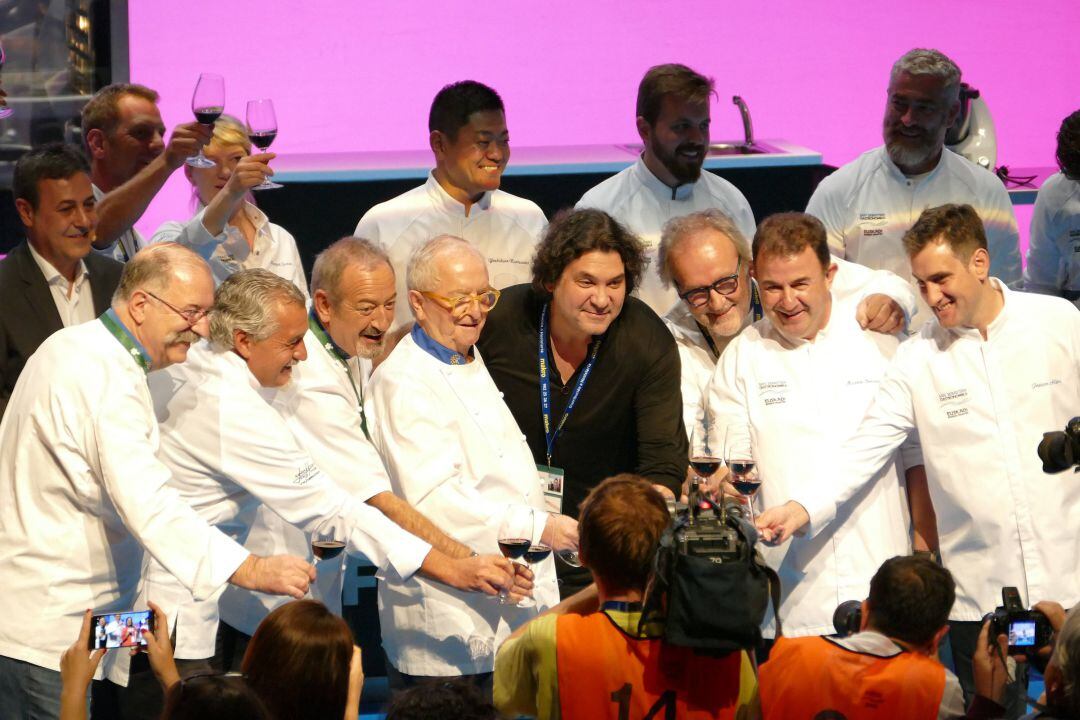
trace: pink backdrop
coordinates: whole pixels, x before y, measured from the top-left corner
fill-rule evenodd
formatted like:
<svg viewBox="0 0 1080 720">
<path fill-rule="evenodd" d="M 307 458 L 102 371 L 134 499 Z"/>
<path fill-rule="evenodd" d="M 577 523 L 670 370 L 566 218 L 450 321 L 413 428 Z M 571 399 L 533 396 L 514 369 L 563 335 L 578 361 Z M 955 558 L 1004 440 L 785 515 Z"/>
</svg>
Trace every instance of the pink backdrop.
<svg viewBox="0 0 1080 720">
<path fill-rule="evenodd" d="M 1053 164 L 1054 135 L 1061 119 L 1080 105 L 1079 2 L 958 0 L 950 2 L 854 3 L 839 0 L 754 2 L 606 0 L 489 3 L 347 0 L 299 3 L 292 0 L 129 2 L 131 78 L 160 90 L 166 125 L 191 120 L 190 95 L 200 70 L 225 74 L 229 112 L 241 116 L 248 98 L 273 97 L 281 131 L 274 148 L 277 152 L 349 151 L 426 148 L 426 116 L 431 97 L 446 82 L 473 77 L 497 88 L 507 104 L 512 140 L 518 146 L 634 141 L 634 95 L 642 72 L 653 63 L 680 61 L 716 78 L 719 101 L 713 112 L 714 140 L 741 135 L 741 125 L 729 96 L 740 93 L 749 103 L 758 137 L 781 137 L 823 152 L 827 163 L 840 164 L 880 142 L 880 122 L 889 68 L 897 56 L 913 46 L 937 47 L 955 59 L 992 108 L 999 136 L 999 162 L 1018 167 Z M 162 220 L 188 216 L 188 185 L 179 171 L 138 225 L 149 234 Z M 1028 212 L 1019 217 L 1025 235 Z"/>
</svg>

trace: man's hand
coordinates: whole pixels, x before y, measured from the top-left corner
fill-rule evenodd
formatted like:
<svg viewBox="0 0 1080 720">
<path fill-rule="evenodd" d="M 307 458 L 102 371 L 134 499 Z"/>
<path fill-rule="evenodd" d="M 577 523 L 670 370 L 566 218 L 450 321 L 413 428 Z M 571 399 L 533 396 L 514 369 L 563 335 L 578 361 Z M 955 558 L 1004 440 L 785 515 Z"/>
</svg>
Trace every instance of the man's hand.
<svg viewBox="0 0 1080 720">
<path fill-rule="evenodd" d="M 273 169 L 269 167 L 269 161 L 277 157 L 275 153 L 262 153 L 241 158 L 238 162 L 230 177 L 222 191 L 227 193 L 236 198 L 242 197 L 246 192 L 263 182 L 266 177 L 274 174 Z"/>
<path fill-rule="evenodd" d="M 88 609 L 85 613 L 78 637 L 72 645 L 63 652 L 60 663 L 60 669 L 62 684 L 62 700 L 70 700 L 73 705 L 82 704 L 84 714 L 86 692 L 92 679 L 105 652 L 103 648 L 96 649 L 92 652 L 88 649 L 91 632 L 92 611 Z"/>
<path fill-rule="evenodd" d="M 164 151 L 164 161 L 168 168 L 175 170 L 182 166 L 187 158 L 193 156 L 210 141 L 213 135 L 213 127 L 193 122 L 178 125 L 174 128 Z"/>
<path fill-rule="evenodd" d="M 1056 602 L 1044 600 L 1034 604 L 1033 609 L 1043 613 L 1047 618 L 1054 633 L 1059 633 L 1066 619 L 1066 611 L 1063 606 Z"/>
<path fill-rule="evenodd" d="M 883 294 L 873 294 L 866 297 L 859 303 L 856 313 L 856 319 L 859 325 L 864 329 L 884 334 L 894 334 L 903 330 L 905 326 L 905 318 L 903 310 L 892 298 Z"/>
<path fill-rule="evenodd" d="M 982 626 L 972 658 L 973 672 L 976 693 L 990 699 L 999 704 L 1003 704 L 1005 689 L 1008 679 L 1008 671 L 1005 659 L 1008 646 L 1008 637 L 1001 633 L 992 643 L 989 634 L 990 621 L 988 619 Z"/>
<path fill-rule="evenodd" d="M 154 632 L 143 634 L 146 641 L 146 650 L 152 671 L 165 692 L 181 679 L 174 660 L 167 617 L 158 605 L 152 602 L 147 602 L 154 615 Z M 139 651 L 136 646 L 131 654 L 135 654 Z"/>
<path fill-rule="evenodd" d="M 757 517 L 755 523 L 761 534 L 763 542 L 773 545 L 778 545 L 788 540 L 796 532 L 809 523 L 810 519 L 808 513 L 802 505 L 794 501 L 789 501 L 783 505 L 767 509 Z"/>
<path fill-rule="evenodd" d="M 533 583 L 534 575 L 527 565 L 516 563 L 511 563 L 514 573 L 513 585 L 508 589 L 509 603 L 516 604 L 525 598 L 532 596 Z"/>
<path fill-rule="evenodd" d="M 488 595 L 497 595 L 502 589 L 514 586 L 514 570 L 511 562 L 505 558 L 493 555 L 479 555 L 471 557 L 450 560 L 451 572 L 446 580 L 448 584 L 461 590 L 481 592 Z"/>
<path fill-rule="evenodd" d="M 551 547 L 553 551 L 557 553 L 565 551 L 577 552 L 579 542 L 577 521 L 565 515 L 559 514 L 549 514 L 544 530 L 541 537 L 541 542 Z"/>
<path fill-rule="evenodd" d="M 303 598 L 308 591 L 309 585 L 316 577 L 316 569 L 304 559 L 288 555 L 279 555 L 267 557 L 258 557 L 250 554 L 230 578 L 230 583 L 244 588 L 277 595 L 287 595 L 297 599 Z"/>
</svg>

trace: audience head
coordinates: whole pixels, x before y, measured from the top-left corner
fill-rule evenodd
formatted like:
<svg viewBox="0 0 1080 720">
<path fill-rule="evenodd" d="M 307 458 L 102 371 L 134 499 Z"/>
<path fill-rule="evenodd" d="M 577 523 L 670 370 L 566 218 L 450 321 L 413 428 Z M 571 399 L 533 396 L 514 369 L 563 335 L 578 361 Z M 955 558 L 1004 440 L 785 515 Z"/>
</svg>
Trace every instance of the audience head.
<svg viewBox="0 0 1080 720">
<path fill-rule="evenodd" d="M 251 145 L 245 126 L 237 119 L 228 115 L 222 115 L 215 121 L 212 139 L 203 150 L 204 155 L 215 163 L 215 167 L 205 168 L 195 168 L 186 164 L 184 170 L 195 195 L 203 205 L 207 205 L 225 185 L 231 176 L 240 160 L 251 154 Z"/>
<path fill-rule="evenodd" d="M 354 651 L 354 641 L 350 629 L 343 619 L 315 600 L 299 600 L 282 605 L 269 614 L 259 625 L 249 644 L 242 662 L 242 669 L 251 685 L 263 700 L 275 718 L 303 718 L 311 720 L 339 720 L 344 717 L 348 699 L 350 667 Z"/>
<path fill-rule="evenodd" d="M 553 218 L 536 249 L 532 264 L 532 285 L 540 295 L 551 300 L 551 328 L 561 327 L 564 334 L 581 337 L 602 335 L 621 312 L 627 296 L 638 286 L 646 265 L 644 246 L 634 234 L 605 212 L 593 208 L 560 212 Z"/>
<path fill-rule="evenodd" d="M 263 387 L 282 387 L 290 381 L 293 366 L 307 358 L 304 336 L 307 331 L 307 317 L 305 299 L 300 290 L 289 281 L 265 269 L 254 268 L 238 271 L 225 280 L 216 291 L 210 316 L 210 338 L 216 349 L 223 351 L 232 350 L 244 360 L 251 372 Z"/>
<path fill-rule="evenodd" d="M 975 327 L 987 306 L 988 293 L 993 292 L 989 284 L 990 260 L 984 226 L 976 211 L 969 205 L 948 204 L 924 210 L 916 222 L 904 235 L 903 243 L 921 294 L 943 327 Z"/>
<path fill-rule="evenodd" d="M 395 274 L 385 251 L 371 240 L 345 236 L 321 252 L 316 258 L 312 273 L 311 288 L 313 308 L 332 341 L 350 356 L 373 358 L 381 354 L 386 344 L 386 334 L 393 322 L 396 300 Z"/>
<path fill-rule="evenodd" d="M 931 653 L 936 652 L 937 643 L 948 629 L 948 620 L 955 598 L 955 583 L 949 571 L 929 559 L 908 556 L 898 556 L 885 561 L 871 579 L 869 596 L 864 603 L 862 617 L 863 629 L 876 631 L 913 648 Z"/>
<path fill-rule="evenodd" d="M 893 65 L 888 88 L 888 96 L 883 123 L 883 135 L 887 151 L 892 161 L 906 174 L 928 173 L 935 166 L 944 146 L 946 133 L 956 120 L 960 110 L 959 96 L 962 73 L 955 63 L 942 53 L 932 49 L 913 49 L 905 54 Z"/>
<path fill-rule="evenodd" d="M 484 192 L 499 189 L 502 174 L 510 157 L 509 138 L 502 99 L 493 89 L 476 81 L 466 80 L 445 86 L 435 96 L 429 114 L 429 142 L 436 159 L 436 178 L 453 198 L 461 202 L 475 202 Z"/>
<path fill-rule="evenodd" d="M 603 596 L 643 590 L 648 580 L 657 546 L 663 532 L 670 522 L 670 516 L 666 503 L 658 491 L 644 478 L 630 474 L 620 474 L 605 480 L 592 489 L 581 505 L 578 523 L 581 561 L 591 571 Z"/>
<path fill-rule="evenodd" d="M 715 94 L 714 81 L 681 64 L 664 64 L 650 68 L 640 82 L 637 96 L 636 119 L 637 130 L 644 145 L 644 155 L 647 165 L 664 182 L 672 187 L 696 181 L 699 177 L 709 144 L 710 100 Z"/>
<path fill-rule="evenodd" d="M 128 180 L 163 152 L 165 145 L 164 137 L 166 130 L 157 106 L 159 96 L 155 91 L 142 85 L 129 83 L 114 83 L 96 92 L 82 110 L 82 133 L 91 161 L 94 181 L 105 193 Z"/>
<path fill-rule="evenodd" d="M 1057 135 L 1056 158 L 1059 167 L 1064 174 L 1075 182 L 1080 182 L 1080 110 L 1077 110 L 1064 119 Z"/>
<path fill-rule="evenodd" d="M 501 717 L 493 706 L 473 684 L 462 678 L 428 681 L 394 695 L 384 720 L 497 720 Z"/>
<path fill-rule="evenodd" d="M 150 356 L 152 369 L 160 369 L 185 360 L 190 345 L 210 333 L 206 316 L 213 303 L 214 283 L 206 262 L 193 251 L 173 243 L 159 243 L 142 249 L 125 266 L 113 298 L 113 307 Z"/>
<path fill-rule="evenodd" d="M 665 286 L 674 287 L 698 323 L 718 337 L 732 337 L 741 330 L 749 313 L 752 292 L 750 282 L 751 254 L 749 244 L 728 216 L 714 208 L 670 219 L 664 226 L 658 250 L 658 273 Z"/>
<path fill-rule="evenodd" d="M 825 228 L 817 218 L 804 213 L 781 213 L 766 218 L 759 226 L 753 240 L 754 276 L 757 281 L 764 313 L 779 333 L 790 342 L 814 339 L 819 331 L 828 323 L 832 306 L 830 289 L 837 267 L 832 261 L 828 248 Z"/>
<path fill-rule="evenodd" d="M 76 263 L 89 254 L 97 222 L 96 205 L 85 158 L 76 148 L 58 142 L 32 149 L 21 157 L 15 164 L 12 187 L 17 212 L 26 230 L 28 240 L 37 252 L 59 270 Z"/>
<path fill-rule="evenodd" d="M 1057 712 L 1068 713 L 1067 717 L 1080 718 L 1080 609 L 1079 605 L 1070 610 L 1063 625 L 1056 635 L 1053 654 L 1044 674 L 1048 705 Z"/>
<path fill-rule="evenodd" d="M 176 683 L 166 691 L 161 720 L 272 720 L 272 716 L 256 691 L 238 674 L 200 675 Z"/>
<path fill-rule="evenodd" d="M 433 340 L 463 356 L 467 355 L 479 337 L 489 312 L 497 302 L 500 293 L 490 286 L 485 258 L 467 241 L 451 235 L 441 235 L 420 246 L 411 256 L 407 267 L 406 278 L 410 306 L 418 324 Z"/>
</svg>

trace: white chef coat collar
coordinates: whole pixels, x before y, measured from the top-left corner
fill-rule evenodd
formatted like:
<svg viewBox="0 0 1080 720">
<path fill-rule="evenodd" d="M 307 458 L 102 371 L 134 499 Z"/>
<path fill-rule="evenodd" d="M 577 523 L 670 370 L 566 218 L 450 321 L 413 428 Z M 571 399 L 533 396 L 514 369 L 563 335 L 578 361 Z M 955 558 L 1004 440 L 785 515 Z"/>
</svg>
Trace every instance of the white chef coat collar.
<svg viewBox="0 0 1080 720">
<path fill-rule="evenodd" d="M 689 200 L 697 183 L 686 183 L 673 188 L 667 185 L 654 175 L 645 163 L 642 154 L 633 166 L 631 171 L 637 180 L 646 187 L 659 199 L 663 201 L 684 201 Z"/>
<path fill-rule="evenodd" d="M 896 179 L 901 182 L 905 182 L 918 179 L 919 182 L 928 180 L 937 174 L 945 164 L 946 160 L 946 154 L 951 151 L 943 147 L 938 162 L 931 171 L 915 176 L 906 176 L 892 160 L 888 153 L 887 147 L 883 144 L 879 149 L 882 161 L 887 171 Z"/>
<path fill-rule="evenodd" d="M 846 637 L 827 636 L 825 640 L 853 652 L 884 658 L 894 657 L 906 651 L 902 646 L 886 636 L 874 631 L 868 630 Z"/>
<path fill-rule="evenodd" d="M 48 285 L 60 285 L 66 291 L 69 286 L 68 280 L 47 260 L 37 252 L 33 245 L 27 242 L 27 245 L 33 258 L 43 274 Z M 75 292 L 79 290 L 84 282 L 88 279 L 89 273 L 84 261 L 80 259 L 74 283 L 70 283 L 74 288 Z"/>
<path fill-rule="evenodd" d="M 465 205 L 449 195 L 434 177 L 433 172 L 429 172 L 426 187 L 428 194 L 433 206 L 448 214 L 458 216 L 463 218 L 467 217 Z M 487 211 L 490 207 L 493 191 L 486 191 L 481 196 L 479 200 L 471 205 L 469 211 L 470 215 L 473 210 Z"/>
<path fill-rule="evenodd" d="M 989 277 L 988 282 L 1003 293 L 1003 306 L 1000 312 L 987 326 L 987 339 L 996 334 L 1006 319 L 1006 315 L 1010 308 L 1010 296 L 1012 291 L 1003 283 L 995 277 Z M 976 328 L 960 327 L 948 328 L 948 331 L 959 337 L 965 337 L 980 341 L 983 340 L 981 332 Z"/>
<path fill-rule="evenodd" d="M 208 340 L 203 340 L 200 344 L 204 345 L 202 349 L 207 351 L 216 357 L 221 357 L 224 368 L 222 372 L 223 376 L 234 379 L 238 382 L 246 382 L 264 398 L 270 399 L 283 388 L 264 388 L 253 374 L 244 359 L 232 349 L 222 350 Z"/>
</svg>

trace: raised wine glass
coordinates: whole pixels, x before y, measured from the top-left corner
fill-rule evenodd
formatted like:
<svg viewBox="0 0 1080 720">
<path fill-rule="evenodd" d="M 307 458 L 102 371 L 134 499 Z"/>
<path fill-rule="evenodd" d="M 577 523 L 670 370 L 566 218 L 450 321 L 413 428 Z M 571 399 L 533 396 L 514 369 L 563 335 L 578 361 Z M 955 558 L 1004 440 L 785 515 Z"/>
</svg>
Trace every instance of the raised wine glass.
<svg viewBox="0 0 1080 720">
<path fill-rule="evenodd" d="M 701 486 L 718 471 L 721 463 L 721 456 L 718 439 L 714 437 L 715 433 L 707 417 L 703 413 L 701 417 L 697 418 L 692 429 L 689 448 L 689 458 L 690 464 L 697 477 L 700 491 L 705 491 Z"/>
<path fill-rule="evenodd" d="M 277 122 L 272 99 L 261 99 L 248 101 L 246 112 L 249 140 L 261 151 L 266 151 L 273 142 L 277 134 Z M 255 186 L 253 190 L 263 190 L 283 187 L 267 178 L 259 185 Z"/>
<path fill-rule="evenodd" d="M 761 482 L 752 441 L 750 425 L 735 423 L 727 425 L 726 429 L 724 447 L 725 458 L 730 474 L 730 482 L 740 494 L 748 499 L 750 522 L 754 521 L 753 497 L 759 489 Z"/>
<path fill-rule="evenodd" d="M 531 507 L 514 505 L 510 507 L 504 516 L 499 528 L 497 539 L 500 550 L 504 556 L 513 563 L 515 560 L 524 559 L 532 544 L 534 524 L 534 514 Z M 498 599 L 500 604 L 506 604 L 508 600 L 508 588 L 504 588 L 499 592 Z M 526 604 L 523 600 L 522 605 Z"/>
<path fill-rule="evenodd" d="M 197 121 L 203 125 L 212 126 L 224 110 L 225 98 L 224 80 L 222 76 L 210 73 L 201 73 L 198 79 L 192 99 L 192 109 Z M 201 146 L 196 156 L 189 157 L 185 161 L 187 165 L 198 168 L 207 168 L 214 167 L 217 163 L 204 156 Z"/>
<path fill-rule="evenodd" d="M 334 558 L 341 554 L 346 546 L 345 542 L 339 539 L 332 533 L 325 533 L 317 532 L 312 534 L 312 550 L 315 557 L 321 560 L 326 560 Z"/>
</svg>

